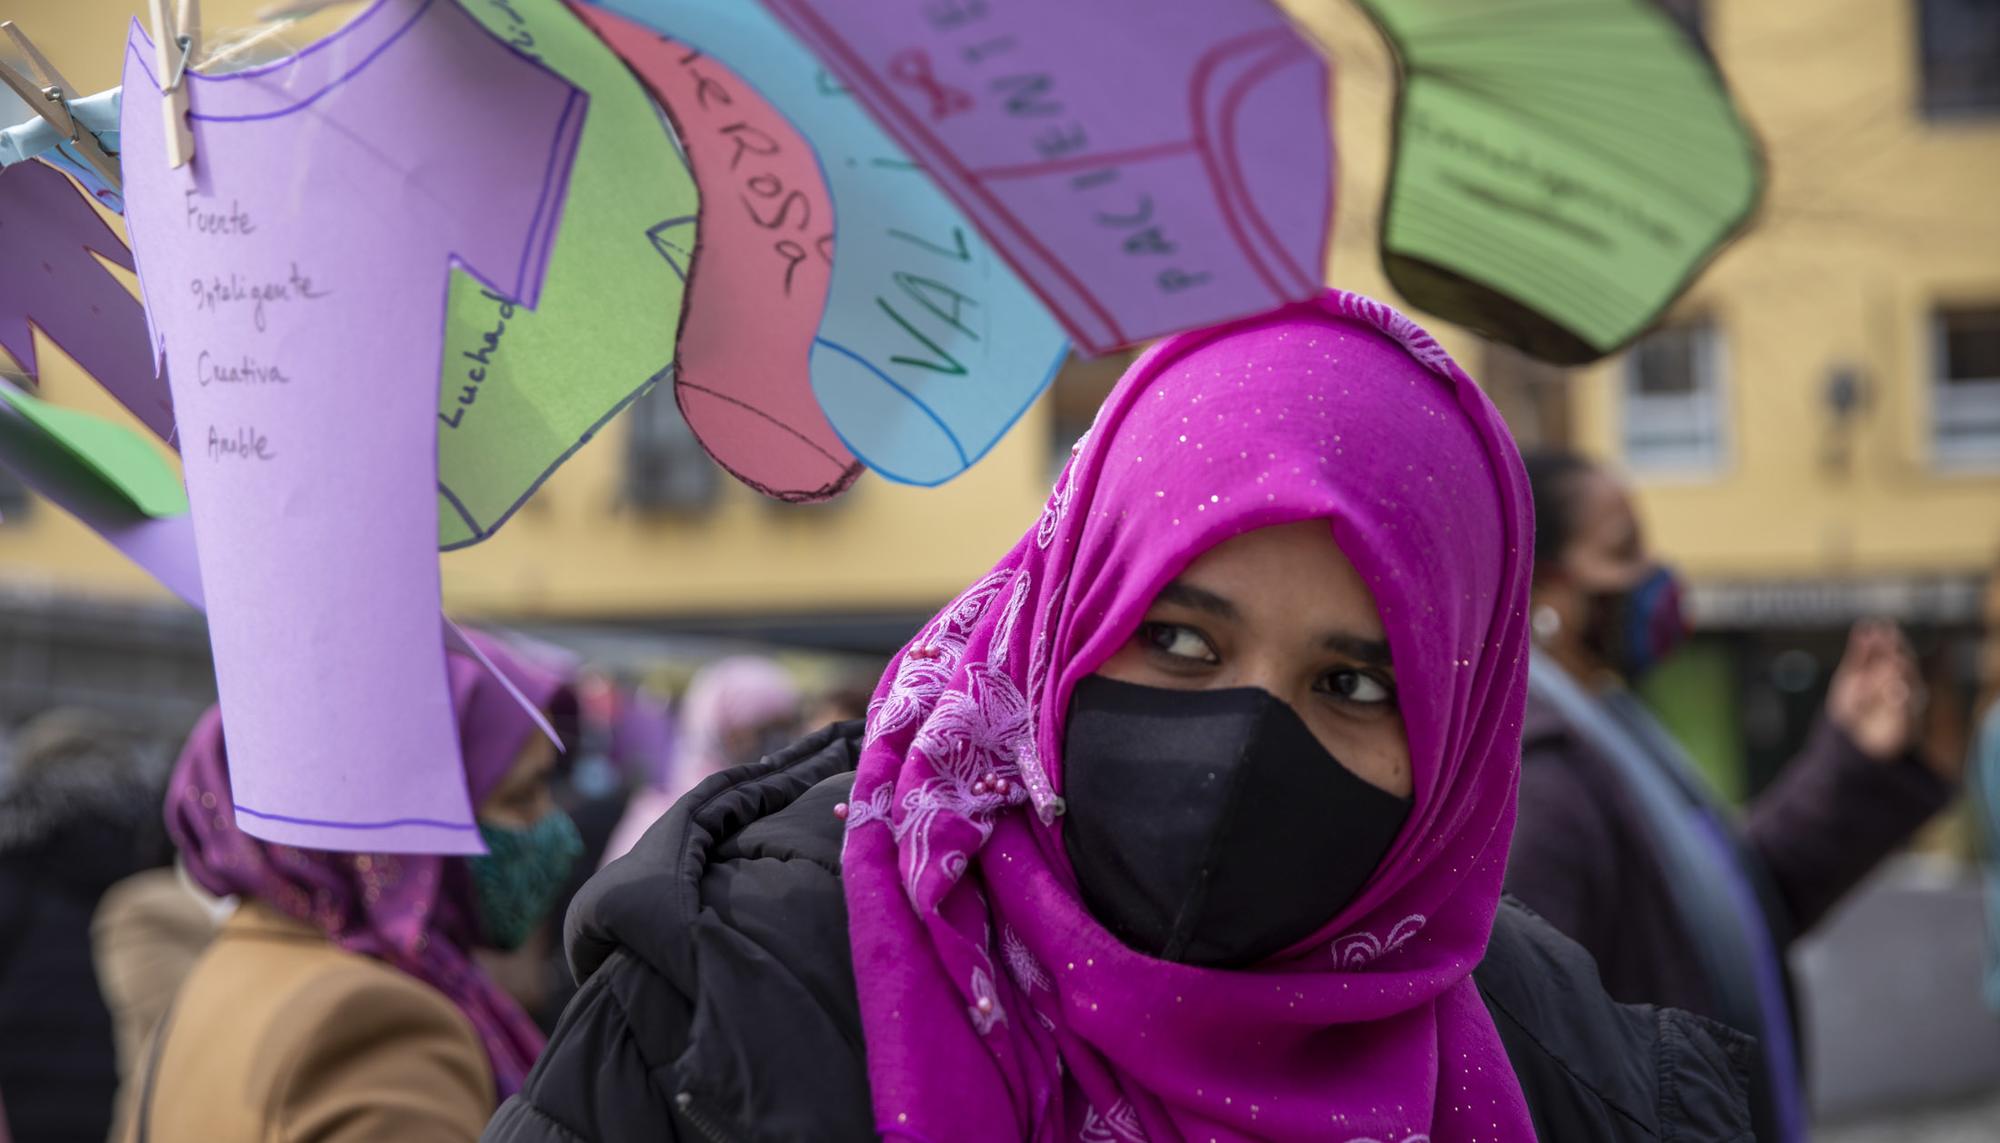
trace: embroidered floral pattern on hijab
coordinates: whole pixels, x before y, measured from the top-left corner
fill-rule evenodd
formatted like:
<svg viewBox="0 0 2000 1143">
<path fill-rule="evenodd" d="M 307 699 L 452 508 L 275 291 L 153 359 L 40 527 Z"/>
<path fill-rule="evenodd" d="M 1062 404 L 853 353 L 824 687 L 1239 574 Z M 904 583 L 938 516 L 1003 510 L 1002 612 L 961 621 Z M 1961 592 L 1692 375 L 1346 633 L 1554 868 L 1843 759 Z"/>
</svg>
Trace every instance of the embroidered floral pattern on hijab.
<svg viewBox="0 0 2000 1143">
<path fill-rule="evenodd" d="M 1122 1100 L 1115 1102 L 1101 1115 L 1094 1106 L 1087 1108 L 1079 1135 L 1080 1143 L 1147 1143 L 1147 1137 L 1131 1104 Z"/>
<path fill-rule="evenodd" d="M 1364 967 L 1384 955 L 1395 951 L 1414 938 L 1425 922 L 1425 916 L 1413 914 L 1396 923 L 1385 937 L 1379 938 L 1367 931 L 1351 933 L 1334 940 L 1332 950 L 1335 960 L 1344 968 L 1357 968 Z"/>
<path fill-rule="evenodd" d="M 892 664 L 873 702 L 848 814 L 843 875 L 877 1125 L 890 1138 L 967 1141 L 1312 1138 L 1385 1141 L 1532 1140 L 1532 1126 L 1497 1035 L 1468 976 L 1490 934 L 1511 827 L 1525 672 L 1531 517 L 1519 457 L 1498 414 L 1430 336 L 1386 305 L 1332 292 L 1272 314 L 1169 339 L 1139 358 L 1113 392 L 1059 477 L 1040 517 L 995 568 L 935 616 Z M 1129 638 L 1158 590 L 1203 551 L 1244 530 L 1322 518 L 1375 597 L 1394 658 L 1416 792 L 1404 830 L 1362 893 L 1308 941 L 1249 971 L 1218 971 L 1153 960 L 1122 945 L 1091 918 L 1079 897 L 1062 842 L 1062 731 L 1071 690 Z"/>
<path fill-rule="evenodd" d="M 1012 579 L 1012 570 L 998 569 L 977 583 L 936 616 L 899 657 L 892 673 L 893 683 L 872 698 L 866 725 L 865 744 L 901 730 L 923 718 L 942 695 L 963 657 L 969 632 L 995 596 Z"/>
</svg>

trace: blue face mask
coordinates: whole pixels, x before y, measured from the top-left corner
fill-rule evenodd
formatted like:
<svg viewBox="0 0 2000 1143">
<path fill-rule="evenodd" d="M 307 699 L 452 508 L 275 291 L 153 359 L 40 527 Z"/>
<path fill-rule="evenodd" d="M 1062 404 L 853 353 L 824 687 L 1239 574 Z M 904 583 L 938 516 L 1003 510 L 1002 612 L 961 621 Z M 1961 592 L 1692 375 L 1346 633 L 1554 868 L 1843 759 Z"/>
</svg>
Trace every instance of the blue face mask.
<svg viewBox="0 0 2000 1143">
<path fill-rule="evenodd" d="M 478 826 L 489 853 L 468 859 L 476 894 L 482 935 L 492 947 L 505 951 L 520 948 L 542 922 L 583 850 L 582 839 L 573 821 L 561 809 L 553 809 L 527 828 L 498 826 L 482 822 Z"/>
<path fill-rule="evenodd" d="M 1657 566 L 1637 584 L 1625 590 L 1596 596 L 1597 620 L 1590 637 L 1602 659 L 1628 682 L 1635 682 L 1651 672 L 1674 653 L 1685 640 L 1690 630 L 1681 605 L 1683 591 L 1678 577 L 1668 567 Z"/>
</svg>

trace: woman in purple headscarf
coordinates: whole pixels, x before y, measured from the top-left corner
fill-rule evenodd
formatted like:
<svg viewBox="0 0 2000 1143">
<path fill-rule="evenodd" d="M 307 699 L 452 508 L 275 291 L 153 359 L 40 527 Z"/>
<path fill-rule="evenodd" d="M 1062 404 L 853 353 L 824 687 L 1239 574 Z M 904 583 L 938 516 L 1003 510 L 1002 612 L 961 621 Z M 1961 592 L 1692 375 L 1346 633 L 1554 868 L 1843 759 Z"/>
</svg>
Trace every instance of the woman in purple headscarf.
<svg viewBox="0 0 2000 1143">
<path fill-rule="evenodd" d="M 1520 758 L 1532 522 L 1522 464 L 1495 410 L 1430 337 L 1380 303 L 1332 292 L 1272 314 L 1170 339 L 1139 359 L 1107 400 L 1035 524 L 1000 562 L 924 627 L 884 675 L 865 725 L 826 729 L 766 762 L 708 780 L 584 892 L 571 915 L 571 961 L 586 979 L 535 1076 L 489 1127 L 487 1140 L 895 1139 L 915 1142 L 1327 1139 L 1343 1143 L 1744 1138 L 1743 1040 L 1697 1018 L 1614 1006 L 1576 948 L 1500 898 Z"/>
<path fill-rule="evenodd" d="M 536 927 L 581 847 L 574 825 L 552 802 L 549 786 L 556 750 L 494 674 L 469 657 L 451 653 L 447 665 L 466 777 L 488 853 L 473 858 L 309 850 L 263 841 L 239 830 L 233 812 L 220 711 L 212 708 L 195 728 L 176 767 L 165 812 L 185 872 L 203 889 L 238 905 L 184 982 L 137 1075 L 126 1086 L 128 1138 L 173 1143 L 182 1140 L 468 1140 L 476 1137 L 499 1099 L 517 1090 L 543 1045 L 536 1026 L 472 959 L 474 948 L 515 948 Z M 473 635 L 480 649 L 523 695 L 559 720 L 574 716 L 568 684 L 489 639 Z"/>
</svg>

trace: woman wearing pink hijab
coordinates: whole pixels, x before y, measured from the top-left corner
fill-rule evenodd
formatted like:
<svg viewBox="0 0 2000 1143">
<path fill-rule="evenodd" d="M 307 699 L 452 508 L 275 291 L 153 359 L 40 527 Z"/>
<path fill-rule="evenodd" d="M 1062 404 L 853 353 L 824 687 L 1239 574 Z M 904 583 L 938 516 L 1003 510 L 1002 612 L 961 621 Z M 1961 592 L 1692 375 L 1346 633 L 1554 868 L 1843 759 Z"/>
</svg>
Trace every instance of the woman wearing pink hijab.
<svg viewBox="0 0 2000 1143">
<path fill-rule="evenodd" d="M 1532 520 L 1521 462 L 1496 411 L 1434 341 L 1392 309 L 1350 294 L 1330 293 L 1269 315 L 1171 338 L 1140 358 L 1108 399 L 1034 525 L 995 567 L 936 616 L 890 665 L 862 728 L 830 727 L 764 763 L 708 780 L 582 894 L 571 914 L 571 960 L 585 981 L 536 1072 L 488 1129 L 487 1140 L 888 1139 L 922 1142 L 1315 1139 L 1350 1143 L 1747 1138 L 1743 1038 L 1691 1016 L 1612 1005 L 1580 950 L 1499 897 L 1512 825 L 1525 683 Z"/>
</svg>

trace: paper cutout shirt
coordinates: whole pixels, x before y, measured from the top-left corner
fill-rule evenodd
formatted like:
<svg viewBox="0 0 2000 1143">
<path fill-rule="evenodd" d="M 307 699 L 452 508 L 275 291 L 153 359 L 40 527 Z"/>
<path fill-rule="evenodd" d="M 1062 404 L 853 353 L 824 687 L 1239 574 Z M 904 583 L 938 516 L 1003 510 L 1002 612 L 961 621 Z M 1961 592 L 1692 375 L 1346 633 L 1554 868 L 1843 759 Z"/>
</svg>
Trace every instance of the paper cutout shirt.
<svg viewBox="0 0 2000 1143">
<path fill-rule="evenodd" d="M 152 48 L 136 25 L 127 43 L 122 137 L 128 220 L 152 327 L 169 360 L 224 719 L 229 729 L 233 797 L 244 829 L 272 841 L 322 848 L 471 853 L 481 849 L 461 765 L 439 634 L 436 467 L 437 385 L 448 274 L 456 264 L 520 306 L 534 306 L 587 101 L 573 86 L 492 37 L 449 0 L 381 0 L 336 34 L 291 58 L 240 73 L 187 77 L 195 160 L 178 170 L 167 166 Z"/>
<path fill-rule="evenodd" d="M 878 0 L 770 0 L 771 7 L 799 33 L 967 213 L 1056 312 L 1079 345 L 1097 354 L 1185 329 L 1251 314 L 1320 290 L 1327 256 L 1332 178 L 1327 64 L 1269 0 L 1094 0 L 1084 5 L 1065 0 L 939 0 L 887 14 Z"/>
<path fill-rule="evenodd" d="M 1707 261 L 1746 226 L 1762 194 L 1764 162 L 1713 61 L 1654 0 L 1538 0 L 1531 18 L 1496 13 L 1486 0 L 1359 0 L 1397 52 L 1403 84 L 1396 106 L 1394 159 L 1379 227 L 1382 261 L 1388 279 L 1409 303 L 1552 363 L 1577 367 L 1598 360 L 1641 336 L 1682 295 Z"/>
<path fill-rule="evenodd" d="M 932 486 L 953 478 L 982 457 L 1043 391 L 1068 350 L 1054 319 L 945 195 L 875 123 L 853 98 L 825 75 L 810 51 L 758 4 L 734 0 L 609 0 L 604 7 L 704 52 L 751 85 L 815 147 L 831 193 L 837 244 L 828 295 L 811 360 L 813 390 L 827 418 L 848 448 L 874 471 L 899 482 Z"/>
<path fill-rule="evenodd" d="M 77 410 L 46 405 L 0 381 L 0 464 L 28 487 L 74 517 L 190 606 L 205 610 L 192 520 L 172 469 L 135 434 L 123 426 Z M 479 660 L 552 742 L 561 743 L 545 715 L 448 619 L 443 620 L 444 647 Z M 145 315 L 136 299 L 120 290 L 128 304 L 106 309 L 101 336 L 145 342 Z M 138 468 L 156 496 L 173 496 L 180 512 L 169 516 L 147 511 L 122 484 L 128 468 Z M 124 455 L 126 461 L 108 470 L 97 451 Z"/>
<path fill-rule="evenodd" d="M 769 496 L 798 502 L 826 500 L 850 486 L 862 468 L 835 433 L 812 393 L 809 365 L 815 333 L 823 315 L 833 253 L 834 218 L 828 191 L 811 146 L 757 92 L 718 61 L 634 22 L 601 10 L 582 6 L 578 11 L 658 98 L 675 123 L 701 193 L 701 244 L 689 280 L 686 321 L 676 355 L 674 382 L 676 400 L 702 447 L 725 469 Z M 694 255 L 686 234 L 659 236 Z"/>
<path fill-rule="evenodd" d="M 0 345 L 32 379 L 38 372 L 31 326 L 39 328 L 162 440 L 172 440 L 174 417 L 168 382 L 158 375 L 137 300 L 92 254 L 131 270 L 131 252 L 66 176 L 41 162 L 29 161 L 0 170 Z"/>
<path fill-rule="evenodd" d="M 620 60 L 561 0 L 462 0 L 469 14 L 496 36 L 585 91 L 590 103 L 539 303 L 532 312 L 461 274 L 452 284 L 438 399 L 440 547 L 457 548 L 479 542 L 501 527 L 550 475 L 634 399 L 670 374 L 683 321 L 684 271 L 657 242 L 668 231 L 692 247 L 698 210 L 697 187 L 658 107 Z"/>
</svg>

